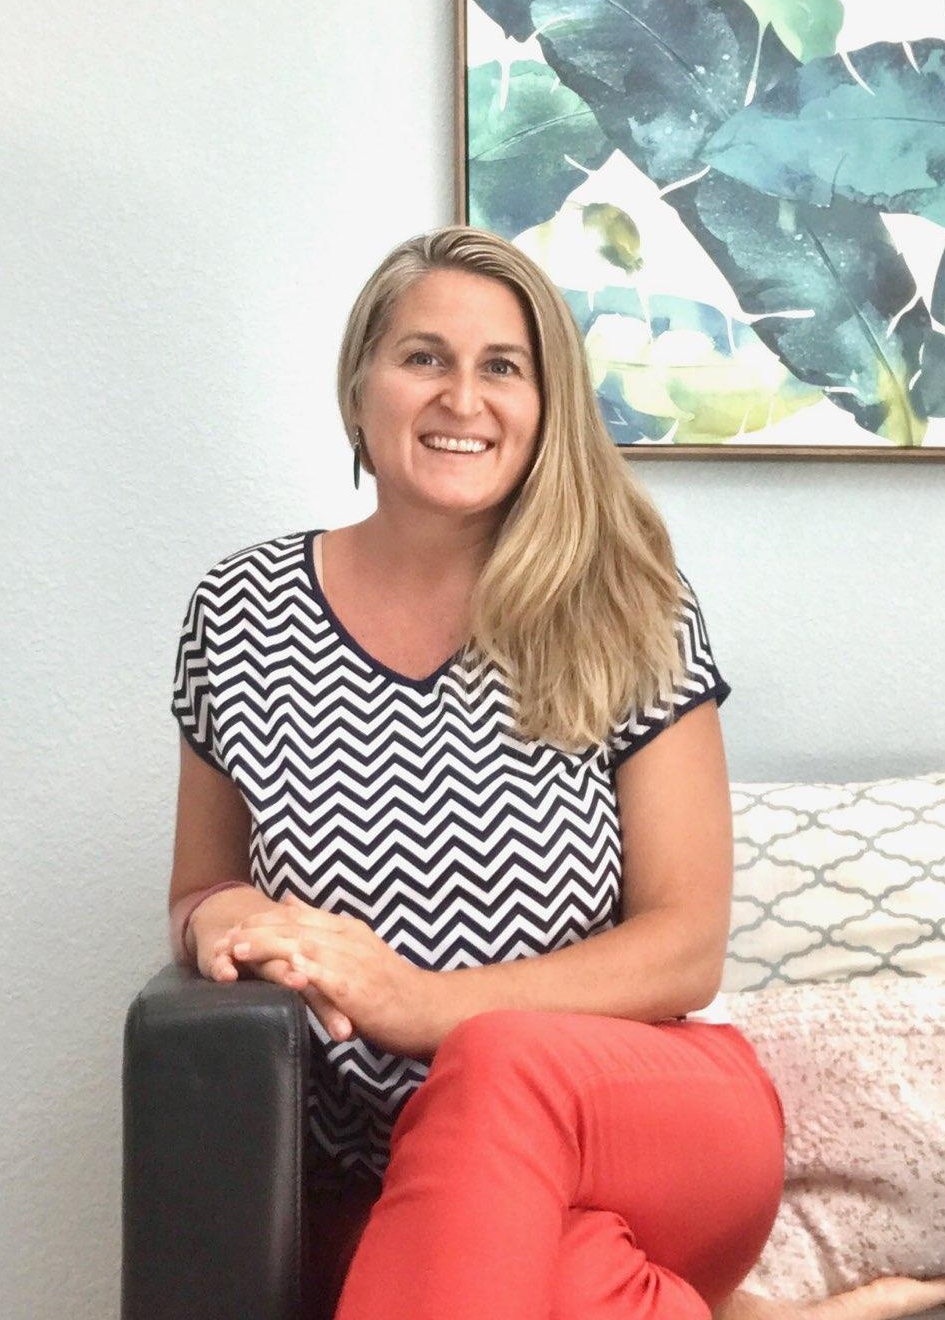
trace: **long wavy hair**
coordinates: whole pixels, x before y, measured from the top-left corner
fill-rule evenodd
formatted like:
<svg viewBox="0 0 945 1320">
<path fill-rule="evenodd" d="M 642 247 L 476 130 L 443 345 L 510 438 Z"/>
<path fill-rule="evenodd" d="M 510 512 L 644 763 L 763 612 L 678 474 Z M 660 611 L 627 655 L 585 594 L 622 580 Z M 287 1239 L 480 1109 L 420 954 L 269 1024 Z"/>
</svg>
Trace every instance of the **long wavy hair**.
<svg viewBox="0 0 945 1320">
<path fill-rule="evenodd" d="M 682 662 L 675 632 L 681 593 L 669 536 L 658 511 L 633 476 L 607 433 L 597 407 L 581 338 L 567 305 L 546 275 L 516 247 L 489 232 L 453 225 L 410 239 L 393 250 L 370 278 L 353 306 L 343 337 L 338 364 L 338 401 L 350 442 L 355 443 L 355 421 L 365 375 L 401 295 L 413 283 L 435 269 L 459 270 L 499 280 L 515 293 L 530 324 L 537 356 L 542 406 L 540 432 L 533 465 L 512 502 L 471 601 L 470 647 L 498 664 L 513 697 L 517 732 L 526 739 L 544 739 L 573 750 L 604 742 L 614 723 L 651 701 L 678 678 Z"/>
</svg>

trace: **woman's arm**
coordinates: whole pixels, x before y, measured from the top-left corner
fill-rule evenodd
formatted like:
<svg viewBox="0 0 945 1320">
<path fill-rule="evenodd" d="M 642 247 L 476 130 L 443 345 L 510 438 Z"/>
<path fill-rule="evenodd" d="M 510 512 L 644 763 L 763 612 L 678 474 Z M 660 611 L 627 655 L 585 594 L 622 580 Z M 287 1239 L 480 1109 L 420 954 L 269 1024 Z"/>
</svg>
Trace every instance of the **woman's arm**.
<svg viewBox="0 0 945 1320">
<path fill-rule="evenodd" d="M 559 951 L 534 958 L 447 973 L 437 1038 L 462 1018 L 491 1007 L 515 1007 L 597 1013 L 650 1021 L 677 1016 L 709 1004 L 720 983 L 729 926 L 732 873 L 731 805 L 717 706 L 711 699 L 680 718 L 619 767 L 616 778 L 623 851 L 623 924 Z"/>
<path fill-rule="evenodd" d="M 265 918 L 294 928 L 293 908 L 274 902 L 252 886 L 249 873 L 249 814 L 237 787 L 229 778 L 198 756 L 182 736 L 174 855 L 169 894 L 172 942 L 176 952 L 210 980 L 235 981 L 240 973 L 228 950 L 227 935 L 237 923 Z M 240 964 L 251 974 L 306 992 L 306 998 L 329 1033 L 341 1040 L 351 1035 L 350 1020 L 309 985 L 308 978 L 282 958 L 265 958 Z M 237 882 L 224 889 L 224 882 Z"/>
<path fill-rule="evenodd" d="M 169 894 L 172 936 L 176 951 L 209 977 L 214 973 L 214 961 L 210 954 L 211 939 L 197 937 L 199 932 L 221 935 L 237 921 L 276 906 L 251 886 L 249 871 L 249 816 L 238 790 L 230 779 L 198 756 L 182 736 L 174 852 Z M 227 882 L 235 882 L 239 886 L 213 893 L 204 900 L 203 895 Z M 182 914 L 189 914 L 186 932 L 182 932 Z"/>
<path fill-rule="evenodd" d="M 268 917 L 243 922 L 229 942 L 235 959 L 284 956 L 353 1020 L 355 1030 L 392 1052 L 429 1058 L 452 1027 L 471 1016 L 491 1009 L 508 1008 L 585 1012 L 653 1021 L 678 1016 L 709 1003 L 719 986 L 727 937 L 732 873 L 731 810 L 719 722 L 715 701 L 708 701 L 682 717 L 624 763 L 616 774 L 623 843 L 624 923 L 562 950 L 521 960 L 447 972 L 422 971 L 387 946 L 363 921 L 300 907 L 295 932 L 275 928 Z"/>
</svg>

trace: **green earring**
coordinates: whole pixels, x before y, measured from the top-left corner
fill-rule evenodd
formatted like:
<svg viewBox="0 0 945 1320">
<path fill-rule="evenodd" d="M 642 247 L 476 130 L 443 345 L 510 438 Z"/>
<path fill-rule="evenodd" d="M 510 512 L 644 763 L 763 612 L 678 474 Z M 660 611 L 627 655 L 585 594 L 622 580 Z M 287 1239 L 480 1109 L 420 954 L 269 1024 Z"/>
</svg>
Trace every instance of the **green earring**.
<svg viewBox="0 0 945 1320">
<path fill-rule="evenodd" d="M 363 444 L 363 432 L 358 426 L 355 431 L 353 466 L 353 479 L 355 490 L 359 489 L 361 472 L 361 452 Z"/>
</svg>

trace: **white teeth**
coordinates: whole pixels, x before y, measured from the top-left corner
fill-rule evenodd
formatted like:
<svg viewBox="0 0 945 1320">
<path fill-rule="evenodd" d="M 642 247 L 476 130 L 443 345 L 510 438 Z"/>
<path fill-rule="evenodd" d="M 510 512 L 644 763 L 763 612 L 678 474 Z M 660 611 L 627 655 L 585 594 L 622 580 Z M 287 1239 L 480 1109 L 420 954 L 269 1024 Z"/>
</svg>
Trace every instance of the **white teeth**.
<svg viewBox="0 0 945 1320">
<path fill-rule="evenodd" d="M 487 443 L 483 441 L 469 438 L 462 438 L 438 435 L 423 436 L 421 442 L 426 447 L 437 450 L 444 450 L 452 452 L 475 453 L 485 452 L 489 447 Z"/>
</svg>

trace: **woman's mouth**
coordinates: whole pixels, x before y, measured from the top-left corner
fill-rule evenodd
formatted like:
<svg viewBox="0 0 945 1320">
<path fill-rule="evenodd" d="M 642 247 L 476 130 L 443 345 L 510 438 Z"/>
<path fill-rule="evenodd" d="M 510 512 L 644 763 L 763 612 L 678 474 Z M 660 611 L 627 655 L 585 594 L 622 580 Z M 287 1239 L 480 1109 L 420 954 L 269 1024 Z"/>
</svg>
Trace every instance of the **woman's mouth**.
<svg viewBox="0 0 945 1320">
<path fill-rule="evenodd" d="M 434 450 L 454 453 L 475 454 L 483 453 L 493 447 L 492 442 L 476 437 L 459 437 L 432 433 L 420 436 L 420 442 L 424 447 Z"/>
</svg>

